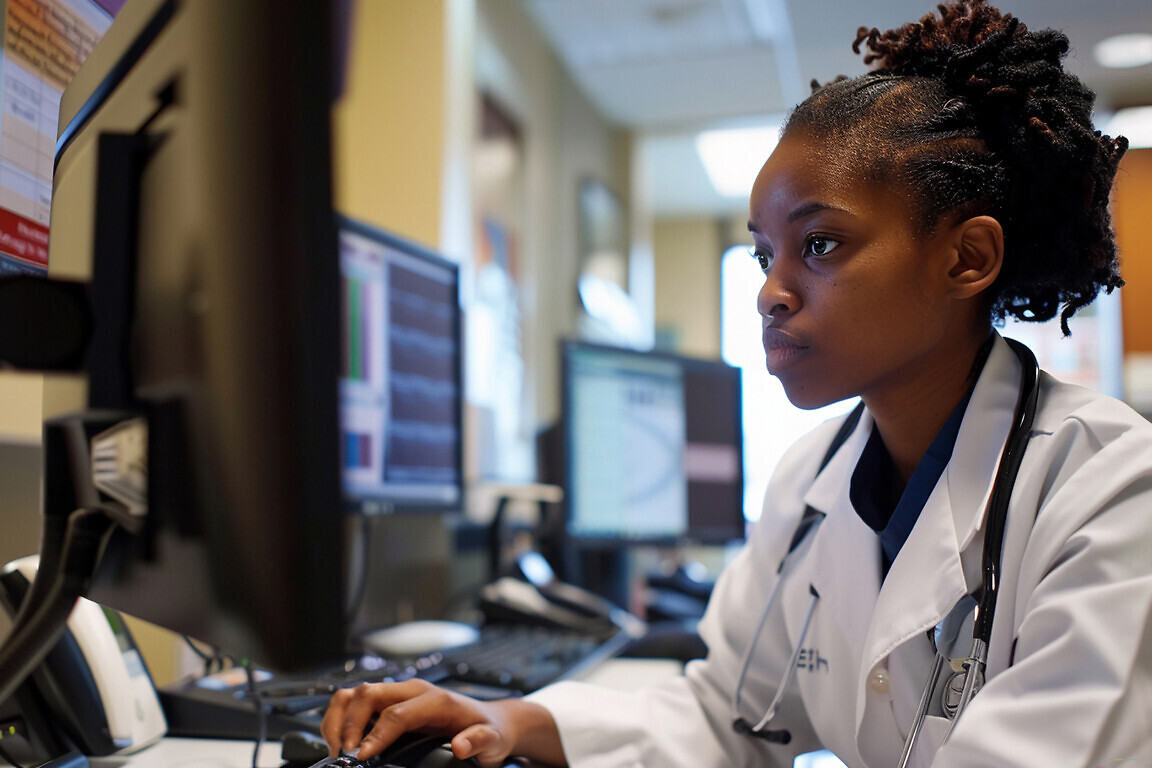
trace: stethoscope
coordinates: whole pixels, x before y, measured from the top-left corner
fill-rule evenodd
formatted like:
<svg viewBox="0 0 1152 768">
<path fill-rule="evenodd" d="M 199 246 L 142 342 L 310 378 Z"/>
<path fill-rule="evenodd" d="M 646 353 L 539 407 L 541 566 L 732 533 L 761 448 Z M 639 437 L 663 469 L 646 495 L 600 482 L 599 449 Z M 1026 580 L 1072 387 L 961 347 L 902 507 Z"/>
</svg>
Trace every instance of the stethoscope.
<svg viewBox="0 0 1152 768">
<path fill-rule="evenodd" d="M 927 680 L 898 764 L 899 768 L 905 768 L 929 712 L 938 710 L 951 721 L 945 740 L 970 701 L 983 685 L 1000 576 L 1002 549 L 1008 506 L 1036 412 L 1039 390 L 1039 368 L 1036 358 L 1026 346 L 1012 339 L 1005 339 L 1021 363 L 1022 371 L 1020 387 L 1012 424 L 998 468 L 989 502 L 982 556 L 982 589 L 975 595 L 966 595 L 936 627 L 930 637 L 935 648 L 933 669 Z M 792 739 L 789 730 L 768 728 L 797 669 L 805 638 L 820 595 L 813 585 L 809 584 L 809 600 L 796 644 L 773 699 L 759 721 L 753 724 L 739 715 L 740 696 L 757 642 L 772 611 L 792 555 L 808 535 L 823 520 L 824 514 L 810 508 L 805 513 L 777 570 L 778 576 L 743 658 L 731 704 L 735 732 L 785 745 Z M 855 427 L 862 409 L 861 405 L 846 419 L 823 460 L 821 470 Z M 953 658 L 956 649 L 962 646 L 964 630 L 970 624 L 972 641 L 967 656 Z"/>
</svg>

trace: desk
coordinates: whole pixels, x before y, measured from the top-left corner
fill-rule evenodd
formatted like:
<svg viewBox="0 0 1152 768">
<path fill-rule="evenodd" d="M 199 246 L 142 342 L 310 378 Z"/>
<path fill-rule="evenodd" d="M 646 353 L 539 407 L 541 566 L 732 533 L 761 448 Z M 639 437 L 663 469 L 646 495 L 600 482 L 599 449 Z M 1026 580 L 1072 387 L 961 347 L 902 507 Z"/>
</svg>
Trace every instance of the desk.
<svg viewBox="0 0 1152 768">
<path fill-rule="evenodd" d="M 166 738 L 133 754 L 90 759 L 92 768 L 250 768 L 252 764 L 253 742 L 249 740 L 226 740 L 179 738 Z M 621 689 L 633 689 L 666 677 L 679 675 L 684 667 L 678 660 L 615 658 L 606 660 L 586 671 L 579 679 L 592 684 Z M 279 741 L 263 743 L 257 761 L 258 768 L 277 768 L 282 764 Z"/>
<path fill-rule="evenodd" d="M 254 742 L 184 738 L 163 738 L 158 742 L 130 755 L 119 755 L 90 759 L 91 768 L 251 768 Z M 262 743 L 257 762 L 258 768 L 277 768 L 283 764 L 280 754 L 280 742 Z"/>
</svg>

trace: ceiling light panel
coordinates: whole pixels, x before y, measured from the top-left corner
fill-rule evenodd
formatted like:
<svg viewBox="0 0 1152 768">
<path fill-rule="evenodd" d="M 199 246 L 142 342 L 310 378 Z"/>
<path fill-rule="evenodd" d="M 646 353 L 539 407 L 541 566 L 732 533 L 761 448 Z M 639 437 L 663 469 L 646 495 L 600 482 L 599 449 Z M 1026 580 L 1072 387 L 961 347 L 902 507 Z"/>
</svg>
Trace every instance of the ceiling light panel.
<svg viewBox="0 0 1152 768">
<path fill-rule="evenodd" d="M 761 44 L 753 34 L 742 0 L 578 0 L 528 0 L 526 7 L 571 69 L 605 67 L 641 60 L 692 58 L 720 51 L 728 53 L 734 48 Z"/>
<path fill-rule="evenodd" d="M 1136 67 L 1152 64 L 1152 34 L 1143 33 L 1120 34 L 1100 41 L 1094 48 L 1094 54 L 1097 61 L 1102 66 L 1115 69 Z"/>
</svg>

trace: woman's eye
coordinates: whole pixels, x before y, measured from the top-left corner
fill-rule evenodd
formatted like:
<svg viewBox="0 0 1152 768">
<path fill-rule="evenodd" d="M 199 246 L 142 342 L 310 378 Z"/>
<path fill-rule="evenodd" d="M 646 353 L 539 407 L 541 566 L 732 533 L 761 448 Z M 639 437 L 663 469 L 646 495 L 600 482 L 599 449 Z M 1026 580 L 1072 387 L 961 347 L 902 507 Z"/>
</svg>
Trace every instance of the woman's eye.
<svg viewBox="0 0 1152 768">
<path fill-rule="evenodd" d="M 771 254 L 765 251 L 757 249 L 751 252 L 750 254 L 757 262 L 761 270 L 766 272 L 772 265 L 773 258 Z"/>
<path fill-rule="evenodd" d="M 824 256 L 830 253 L 840 245 L 840 242 L 829 238 L 818 236 L 812 236 L 807 239 L 805 246 L 806 252 L 816 256 Z"/>
</svg>

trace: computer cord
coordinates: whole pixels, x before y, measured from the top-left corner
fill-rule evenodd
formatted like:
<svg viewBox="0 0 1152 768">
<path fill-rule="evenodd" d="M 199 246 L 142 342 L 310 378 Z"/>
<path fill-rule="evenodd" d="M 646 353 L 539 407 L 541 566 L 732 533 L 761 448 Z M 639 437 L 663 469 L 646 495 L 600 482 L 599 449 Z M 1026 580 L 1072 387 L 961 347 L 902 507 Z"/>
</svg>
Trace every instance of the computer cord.
<svg viewBox="0 0 1152 768">
<path fill-rule="evenodd" d="M 367 592 L 368 574 L 368 565 L 371 556 L 370 539 L 371 528 L 369 516 L 360 515 L 356 531 L 356 548 L 349 546 L 349 552 L 355 554 L 348 566 L 349 578 L 345 608 L 345 626 L 351 627 L 361 612 Z"/>
<path fill-rule="evenodd" d="M 249 695 L 252 699 L 257 711 L 258 728 L 252 755 L 252 768 L 258 768 L 258 757 L 260 749 L 267 736 L 267 712 L 261 692 L 256 683 L 256 675 L 249 658 L 242 658 L 239 663 L 245 670 Z"/>
<path fill-rule="evenodd" d="M 206 677 L 224 670 L 224 663 L 228 658 L 216 646 L 210 646 L 211 653 L 206 652 L 197 645 L 196 641 L 187 635 L 181 635 L 182 639 L 195 655 L 201 659 L 204 665 L 202 676 Z"/>
</svg>

